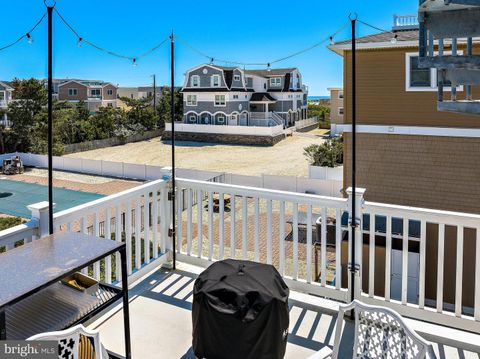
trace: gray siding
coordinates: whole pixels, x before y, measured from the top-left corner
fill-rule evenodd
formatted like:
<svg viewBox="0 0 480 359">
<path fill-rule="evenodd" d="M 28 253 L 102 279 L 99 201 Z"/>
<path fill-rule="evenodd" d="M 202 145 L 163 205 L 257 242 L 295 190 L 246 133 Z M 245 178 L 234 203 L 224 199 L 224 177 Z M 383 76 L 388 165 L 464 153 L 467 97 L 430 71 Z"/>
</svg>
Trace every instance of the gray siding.
<svg viewBox="0 0 480 359">
<path fill-rule="evenodd" d="M 272 111 L 279 112 L 287 112 L 291 109 L 293 109 L 293 101 L 291 100 L 287 100 L 289 101 L 278 101 L 274 104 L 270 104 L 269 107 Z"/>
<path fill-rule="evenodd" d="M 243 82 L 242 73 L 237 69 L 236 68 L 233 72 L 232 83 L 232 88 L 243 88 Z M 235 81 L 235 75 L 241 76 L 239 81 Z"/>
<path fill-rule="evenodd" d="M 200 76 L 200 87 L 211 87 L 211 76 L 215 74 L 220 75 L 220 87 L 226 87 L 226 85 L 223 76 L 223 71 L 207 66 L 203 66 L 201 67 L 188 73 L 188 78 L 187 87 L 191 87 L 191 76 L 196 75 Z M 202 70 L 207 69 L 207 74 L 204 74 Z"/>
<path fill-rule="evenodd" d="M 186 106 L 186 102 L 184 100 L 184 110 L 183 110 L 185 114 L 191 111 L 195 111 L 198 114 L 205 111 L 212 113 L 214 113 L 218 111 L 223 112 L 228 115 L 234 112 L 241 112 L 245 110 L 249 110 L 249 101 L 227 101 L 225 106 L 221 107 L 215 106 L 213 101 L 198 101 L 196 106 Z M 243 105 L 242 106 L 242 110 L 239 110 L 239 104 Z"/>
</svg>

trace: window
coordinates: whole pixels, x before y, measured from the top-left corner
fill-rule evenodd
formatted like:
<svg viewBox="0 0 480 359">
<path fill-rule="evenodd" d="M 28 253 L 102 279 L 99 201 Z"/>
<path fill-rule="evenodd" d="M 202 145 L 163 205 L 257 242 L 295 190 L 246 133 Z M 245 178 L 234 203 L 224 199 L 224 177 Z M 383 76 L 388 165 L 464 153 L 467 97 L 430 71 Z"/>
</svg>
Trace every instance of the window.
<svg viewBox="0 0 480 359">
<path fill-rule="evenodd" d="M 240 79 L 240 75 L 234 75 L 234 81 L 240 81 L 241 77 Z"/>
<path fill-rule="evenodd" d="M 91 96 L 100 96 L 100 89 L 91 89 Z"/>
<path fill-rule="evenodd" d="M 113 104 L 109 102 L 108 104 L 107 102 L 107 107 L 113 107 Z"/>
<path fill-rule="evenodd" d="M 191 78 L 191 87 L 199 87 L 200 85 L 200 77 L 197 75 L 193 75 Z"/>
<path fill-rule="evenodd" d="M 238 95 L 233 95 L 233 99 L 238 99 Z"/>
<path fill-rule="evenodd" d="M 220 76 L 218 75 L 212 75 L 211 79 L 211 83 L 212 87 L 219 87 L 220 85 Z"/>
<path fill-rule="evenodd" d="M 343 115 L 344 114 L 344 110 L 343 107 L 339 107 L 338 110 L 338 115 Z"/>
<path fill-rule="evenodd" d="M 338 96 L 339 99 L 343 99 L 344 97 L 343 91 L 339 91 Z"/>
<path fill-rule="evenodd" d="M 274 77 L 270 78 L 270 86 L 281 86 L 281 78 L 279 77 Z"/>
<path fill-rule="evenodd" d="M 1 91 L 3 92 L 0 92 L 0 101 L 6 100 L 5 99 L 5 92 Z"/>
<path fill-rule="evenodd" d="M 191 123 L 195 123 L 196 121 L 196 116 L 193 114 L 191 114 L 189 118 Z"/>
<path fill-rule="evenodd" d="M 225 122 L 225 117 L 223 115 L 219 115 L 218 117 L 217 115 L 217 122 L 220 124 L 224 124 Z"/>
<path fill-rule="evenodd" d="M 187 95 L 187 106 L 196 106 L 197 104 L 197 96 L 195 95 Z"/>
<path fill-rule="evenodd" d="M 225 95 L 215 95 L 215 106 L 225 106 L 226 104 L 225 99 Z"/>
<path fill-rule="evenodd" d="M 107 89 L 107 95 L 113 95 L 113 89 Z"/>
<path fill-rule="evenodd" d="M 437 70 L 433 68 L 419 68 L 418 53 L 406 53 L 406 91 L 437 91 L 438 75 Z M 449 91 L 451 84 L 449 81 L 444 81 L 444 90 Z M 457 86 L 457 91 L 463 91 L 463 86 Z M 444 55 L 450 55 L 451 51 L 445 51 Z M 464 51 L 458 51 L 460 56 Z"/>
<path fill-rule="evenodd" d="M 68 95 L 71 96 L 76 96 L 78 92 L 79 91 L 75 88 L 69 88 L 68 91 Z"/>
</svg>

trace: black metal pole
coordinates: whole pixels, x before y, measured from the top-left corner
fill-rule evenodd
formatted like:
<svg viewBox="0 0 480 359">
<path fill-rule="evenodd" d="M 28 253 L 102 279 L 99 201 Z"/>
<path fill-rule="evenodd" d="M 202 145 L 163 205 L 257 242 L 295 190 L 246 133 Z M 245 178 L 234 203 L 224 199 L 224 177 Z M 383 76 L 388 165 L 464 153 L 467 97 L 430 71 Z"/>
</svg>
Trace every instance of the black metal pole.
<svg viewBox="0 0 480 359">
<path fill-rule="evenodd" d="M 154 114 L 156 118 L 156 77 L 154 73 L 153 76 L 153 104 Z"/>
<path fill-rule="evenodd" d="M 48 20 L 48 94 L 48 190 L 49 212 L 49 234 L 53 234 L 53 163 L 53 100 L 52 96 L 53 86 L 52 81 L 53 74 L 52 65 L 52 24 L 53 6 L 47 6 Z"/>
<path fill-rule="evenodd" d="M 352 131 L 351 156 L 352 154 L 351 163 L 351 185 L 352 189 L 351 202 L 351 236 L 352 240 L 351 247 L 351 263 L 350 267 L 351 283 L 351 301 L 355 300 L 355 282 L 356 268 L 355 266 L 356 260 L 355 256 L 356 252 L 355 245 L 356 247 L 356 229 L 357 225 L 356 218 L 356 205 L 355 201 L 356 195 L 356 32 L 355 34 L 356 26 L 356 17 L 351 19 L 352 33 Z"/>
<path fill-rule="evenodd" d="M 176 215 L 175 204 L 176 200 L 175 169 L 175 107 L 175 99 L 174 72 L 174 35 L 172 30 L 171 38 L 170 36 L 171 42 L 171 96 L 171 133 L 172 137 L 171 148 L 172 175 L 172 234 L 173 266 L 174 271 L 176 267 Z"/>
<path fill-rule="evenodd" d="M 121 265 L 122 291 L 123 311 L 124 327 L 125 349 L 125 355 L 126 359 L 131 359 L 131 341 L 130 332 L 129 309 L 128 282 L 127 259 L 126 250 L 125 246 L 120 249 Z"/>
</svg>

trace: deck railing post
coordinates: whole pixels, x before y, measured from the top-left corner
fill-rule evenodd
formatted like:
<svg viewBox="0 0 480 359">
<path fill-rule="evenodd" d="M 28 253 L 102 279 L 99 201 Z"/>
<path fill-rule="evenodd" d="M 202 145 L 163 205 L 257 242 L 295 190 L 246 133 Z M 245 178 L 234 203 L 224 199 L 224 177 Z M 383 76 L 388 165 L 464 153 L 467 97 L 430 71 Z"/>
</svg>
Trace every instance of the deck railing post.
<svg viewBox="0 0 480 359">
<path fill-rule="evenodd" d="M 34 204 L 28 205 L 27 208 L 31 211 L 32 215 L 31 216 L 32 220 L 36 220 L 38 224 L 38 231 L 37 236 L 40 238 L 49 235 L 50 231 L 49 230 L 49 201 L 43 201 Z M 55 202 L 52 207 L 55 208 Z"/>
<path fill-rule="evenodd" d="M 163 167 L 168 173 L 162 176 L 162 179 L 166 181 L 167 183 L 168 192 L 167 203 L 161 203 L 162 208 L 164 209 L 162 212 L 165 218 L 159 219 L 164 222 L 168 231 L 168 234 L 166 243 L 165 248 L 168 254 L 169 266 L 174 267 L 173 260 L 174 262 L 174 255 L 173 251 L 174 247 L 173 240 L 174 233 L 173 222 L 173 210 L 174 206 L 173 185 L 172 167 Z"/>
<path fill-rule="evenodd" d="M 354 289 L 354 298 L 359 300 L 362 290 L 362 265 L 363 239 L 362 232 L 363 212 L 364 194 L 366 189 L 357 187 L 354 194 L 351 186 L 347 190 L 348 198 L 348 207 L 349 215 L 350 231 L 355 231 L 355 239 L 356 237 L 354 252 L 355 250 L 354 263 L 349 260 L 348 266 L 355 271 L 354 281 L 353 285 Z M 354 199 L 356 208 L 355 215 L 355 219 L 352 218 L 352 205 Z M 352 283 L 349 279 L 348 288 L 350 292 L 352 289 Z M 351 197 L 355 196 L 355 198 Z"/>
</svg>

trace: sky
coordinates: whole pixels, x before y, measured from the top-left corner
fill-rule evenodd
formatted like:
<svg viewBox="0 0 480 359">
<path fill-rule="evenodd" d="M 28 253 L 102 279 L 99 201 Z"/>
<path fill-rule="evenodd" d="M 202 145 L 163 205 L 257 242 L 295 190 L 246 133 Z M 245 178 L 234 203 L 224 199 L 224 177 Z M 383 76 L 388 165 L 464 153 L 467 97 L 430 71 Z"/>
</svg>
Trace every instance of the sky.
<svg viewBox="0 0 480 359">
<path fill-rule="evenodd" d="M 383 29 L 391 29 L 394 14 L 409 14 L 417 12 L 418 0 L 353 0 L 269 1 L 245 0 L 241 2 L 176 0 L 168 1 L 140 0 L 57 0 L 56 8 L 83 38 L 104 48 L 132 57 L 137 57 L 162 41 L 173 31 L 178 40 L 175 44 L 175 85 L 182 85 L 186 69 L 209 61 L 186 46 L 184 41 L 211 57 L 246 63 L 267 63 L 304 49 L 327 38 L 346 24 L 350 13 L 356 13 L 359 19 Z M 149 85 L 155 73 L 158 85 L 170 83 L 170 47 L 168 42 L 148 56 L 138 60 L 135 67 L 130 60 L 113 57 L 83 44 L 80 48 L 75 37 L 54 12 L 53 27 L 53 65 L 54 77 L 95 79 L 107 81 L 123 86 Z M 45 78 L 47 74 L 47 19 L 32 33 L 33 44 L 24 39 L 9 49 L 0 52 L 0 80 L 10 80 L 15 77 L 22 78 Z M 327 87 L 341 86 L 343 81 L 342 58 L 327 49 L 325 44 L 271 67 L 298 67 L 302 73 L 304 83 L 309 86 L 309 95 L 328 95 Z M 0 26 L 0 48 L 28 32 L 45 11 L 44 0 L 30 0 L 12 1 L 2 0 L 2 19 Z M 349 26 L 335 37 L 337 41 L 348 39 L 352 32 Z M 359 36 L 370 34 L 376 31 L 359 24 L 357 31 Z"/>
</svg>

